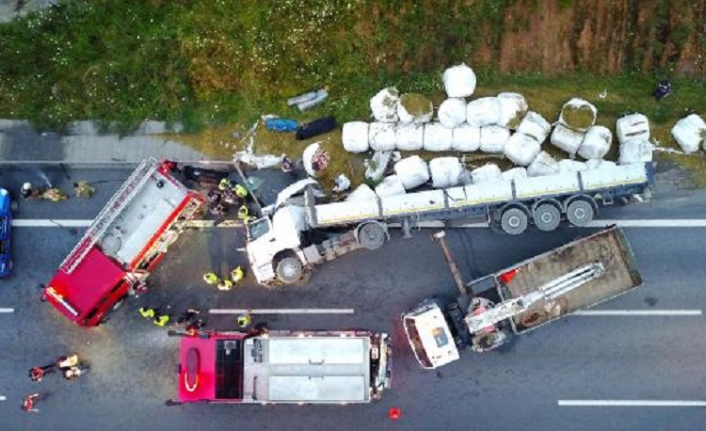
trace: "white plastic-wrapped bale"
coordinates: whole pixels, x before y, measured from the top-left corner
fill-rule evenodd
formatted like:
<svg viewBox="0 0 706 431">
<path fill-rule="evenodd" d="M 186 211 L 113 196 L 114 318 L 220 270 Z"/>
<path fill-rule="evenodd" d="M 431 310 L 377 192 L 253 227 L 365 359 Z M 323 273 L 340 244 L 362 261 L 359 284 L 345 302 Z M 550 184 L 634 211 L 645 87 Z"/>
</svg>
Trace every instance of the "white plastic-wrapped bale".
<svg viewBox="0 0 706 431">
<path fill-rule="evenodd" d="M 545 141 L 551 130 L 551 124 L 546 119 L 536 112 L 529 111 L 522 120 L 516 131 L 532 137 L 541 144 Z"/>
<path fill-rule="evenodd" d="M 558 162 L 560 167 L 560 172 L 575 172 L 584 171 L 588 169 L 586 163 L 578 161 L 567 159 L 563 159 Z"/>
<path fill-rule="evenodd" d="M 372 181 L 379 181 L 383 177 L 392 157 L 392 153 L 389 151 L 376 151 L 373 155 L 372 159 L 368 163 L 365 174 L 366 179 Z"/>
<path fill-rule="evenodd" d="M 370 124 L 369 131 L 369 135 L 370 148 L 376 151 L 391 151 L 396 149 L 396 124 L 376 122 Z"/>
<path fill-rule="evenodd" d="M 449 98 L 442 102 L 438 110 L 438 118 L 440 123 L 447 128 L 456 128 L 466 122 L 466 103 L 464 99 L 460 98 Z"/>
<path fill-rule="evenodd" d="M 595 124 L 597 114 L 597 110 L 594 105 L 583 99 L 579 98 L 573 98 L 564 104 L 558 122 L 577 131 L 583 132 Z"/>
<path fill-rule="evenodd" d="M 584 133 L 573 130 L 567 127 L 563 124 L 559 123 L 555 127 L 551 134 L 550 141 L 553 145 L 565 151 L 571 155 L 577 154 L 576 153 L 584 139 Z"/>
<path fill-rule="evenodd" d="M 527 178 L 527 172 L 526 168 L 522 167 L 515 167 L 503 172 L 502 171 L 502 175 L 503 179 L 507 181 L 512 180 L 519 180 Z"/>
<path fill-rule="evenodd" d="M 472 101 L 468 103 L 466 111 L 466 120 L 469 125 L 480 127 L 499 124 L 501 118 L 500 113 L 500 105 L 496 97 L 484 97 Z"/>
<path fill-rule="evenodd" d="M 376 193 L 366 184 L 362 184 L 354 190 L 346 197 L 345 201 L 350 202 L 356 202 L 372 200 L 376 199 Z"/>
<path fill-rule="evenodd" d="M 516 131 L 507 141 L 504 147 L 503 152 L 507 158 L 517 165 L 528 166 L 541 150 L 541 145 L 533 137 Z"/>
<path fill-rule="evenodd" d="M 640 138 L 633 139 L 629 139 L 620 145 L 619 150 L 619 165 L 625 165 L 641 163 L 652 161 L 652 154 L 653 148 L 652 144 L 647 141 Z"/>
<path fill-rule="evenodd" d="M 420 124 L 429 122 L 432 119 L 434 110 L 432 102 L 426 97 L 417 93 L 406 93 L 401 96 L 398 105 L 397 112 L 400 122 L 405 123 L 415 123 Z"/>
<path fill-rule="evenodd" d="M 685 153 L 692 153 L 697 151 L 701 145 L 704 150 L 706 150 L 706 122 L 696 114 L 692 114 L 677 121 L 671 132 L 672 136 Z"/>
<path fill-rule="evenodd" d="M 518 127 L 528 110 L 528 105 L 525 98 L 521 94 L 508 92 L 498 94 L 497 98 L 500 110 L 500 119 L 498 124 L 513 130 Z"/>
<path fill-rule="evenodd" d="M 388 87 L 378 92 L 370 101 L 370 106 L 373 116 L 376 121 L 386 123 L 393 123 L 398 121 L 398 106 L 400 99 L 398 90 L 394 87 Z"/>
<path fill-rule="evenodd" d="M 618 140 L 621 145 L 626 143 L 629 140 L 638 139 L 646 141 L 649 141 L 650 137 L 650 131 L 649 122 L 646 116 L 638 113 L 635 114 L 631 114 L 618 119 L 616 123 L 616 132 Z"/>
<path fill-rule="evenodd" d="M 352 153 L 361 153 L 369 150 L 369 123 L 358 121 L 348 122 L 343 124 L 342 131 L 342 142 L 345 150 Z"/>
<path fill-rule="evenodd" d="M 449 68 L 444 71 L 443 78 L 444 86 L 448 97 L 461 98 L 471 96 L 475 90 L 477 81 L 476 76 L 472 69 L 464 63 Z"/>
<path fill-rule="evenodd" d="M 454 157 L 442 157 L 433 159 L 429 163 L 429 170 L 431 174 L 432 184 L 434 188 L 445 188 L 455 186 L 459 184 L 464 168 L 458 158 Z"/>
<path fill-rule="evenodd" d="M 462 185 L 469 185 L 473 183 L 473 181 L 472 174 L 470 170 L 464 168 L 459 177 L 459 184 Z"/>
<path fill-rule="evenodd" d="M 475 169 L 471 171 L 471 176 L 474 184 L 491 183 L 499 182 L 503 181 L 502 173 L 499 167 L 496 164 L 490 163 Z"/>
<path fill-rule="evenodd" d="M 618 165 L 615 162 L 607 160 L 597 159 L 590 159 L 586 161 L 587 169 L 591 170 L 596 169 L 607 169 L 614 168 Z"/>
<path fill-rule="evenodd" d="M 481 128 L 480 139 L 480 150 L 487 153 L 502 153 L 505 146 L 510 137 L 510 130 L 501 126 L 487 126 Z"/>
<path fill-rule="evenodd" d="M 419 156 L 411 156 L 401 160 L 395 164 L 394 169 L 396 175 L 398 176 L 406 190 L 415 188 L 429 181 L 430 177 L 428 166 Z"/>
<path fill-rule="evenodd" d="M 481 128 L 476 126 L 471 126 L 467 124 L 463 124 L 453 130 L 452 137 L 451 149 L 455 151 L 466 152 L 471 152 L 478 151 L 480 147 L 480 138 Z"/>
<path fill-rule="evenodd" d="M 529 177 L 534 177 L 548 175 L 554 175 L 560 173 L 560 167 L 558 162 L 550 155 L 546 152 L 542 151 L 535 158 L 527 169 L 527 173 Z"/>
<path fill-rule="evenodd" d="M 628 141 L 638 139 L 646 141 L 649 141 L 650 137 L 650 127 L 648 118 L 642 114 L 636 113 L 621 117 L 616 122 L 616 133 L 619 143 L 623 144 Z"/>
<path fill-rule="evenodd" d="M 424 132 L 423 125 L 411 123 L 402 123 L 397 126 L 396 137 L 396 141 L 397 149 L 401 151 L 418 151 L 423 149 L 423 140 Z"/>
<path fill-rule="evenodd" d="M 607 154 L 610 149 L 612 138 L 612 132 L 607 128 L 596 124 L 588 129 L 578 150 L 578 154 L 585 159 L 602 159 Z"/>
<path fill-rule="evenodd" d="M 397 175 L 390 175 L 392 176 L 385 177 L 380 184 L 375 187 L 375 193 L 380 197 L 391 196 L 405 194 L 406 192 L 401 180 Z"/>
<path fill-rule="evenodd" d="M 445 127 L 439 123 L 429 123 L 424 125 L 423 140 L 424 138 L 423 146 L 424 150 L 433 152 L 450 151 L 452 142 L 453 130 Z"/>
</svg>

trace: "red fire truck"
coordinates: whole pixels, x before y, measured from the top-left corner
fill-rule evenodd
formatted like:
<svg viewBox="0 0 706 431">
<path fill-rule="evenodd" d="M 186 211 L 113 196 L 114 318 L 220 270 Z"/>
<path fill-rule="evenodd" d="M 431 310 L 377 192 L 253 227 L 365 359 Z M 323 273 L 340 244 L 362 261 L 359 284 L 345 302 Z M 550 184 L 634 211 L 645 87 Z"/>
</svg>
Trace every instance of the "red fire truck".
<svg viewBox="0 0 706 431">
<path fill-rule="evenodd" d="M 101 211 L 76 246 L 61 264 L 58 271 L 44 291 L 45 298 L 67 317 L 79 325 L 89 327 L 96 326 L 105 321 L 109 312 L 119 307 L 128 295 L 145 289 L 145 280 L 162 258 L 187 223 L 204 203 L 203 196 L 186 188 L 174 173 L 175 163 L 150 158 L 143 161 Z"/>
</svg>

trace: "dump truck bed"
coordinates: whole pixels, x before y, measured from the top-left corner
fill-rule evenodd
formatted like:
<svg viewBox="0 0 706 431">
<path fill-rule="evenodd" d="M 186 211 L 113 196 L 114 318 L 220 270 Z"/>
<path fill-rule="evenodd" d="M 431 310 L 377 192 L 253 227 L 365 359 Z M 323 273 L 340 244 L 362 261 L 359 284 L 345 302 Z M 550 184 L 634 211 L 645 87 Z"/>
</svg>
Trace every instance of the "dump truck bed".
<svg viewBox="0 0 706 431">
<path fill-rule="evenodd" d="M 601 263 L 605 269 L 602 275 L 550 301 L 539 301 L 527 310 L 510 319 L 515 333 L 522 333 L 581 309 L 587 308 L 625 293 L 641 285 L 642 279 L 633 254 L 622 230 L 614 227 L 563 246 L 525 261 L 497 274 L 496 279 L 502 299 L 507 300 L 525 295 L 536 290 L 541 286 L 578 268 L 594 263 Z"/>
</svg>

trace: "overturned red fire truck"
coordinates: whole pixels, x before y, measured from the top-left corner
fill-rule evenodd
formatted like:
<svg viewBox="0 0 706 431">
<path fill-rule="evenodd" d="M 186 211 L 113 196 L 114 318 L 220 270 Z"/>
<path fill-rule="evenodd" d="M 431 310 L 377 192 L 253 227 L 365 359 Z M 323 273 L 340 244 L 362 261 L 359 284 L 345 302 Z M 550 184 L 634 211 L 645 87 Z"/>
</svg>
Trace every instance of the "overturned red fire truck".
<svg viewBox="0 0 706 431">
<path fill-rule="evenodd" d="M 92 327 L 106 321 L 110 311 L 118 308 L 129 294 L 145 289 L 145 282 L 150 273 L 157 265 L 189 221 L 204 203 L 202 196 L 186 187 L 175 173 L 175 163 L 167 161 L 160 161 L 150 158 L 142 162 L 97 216 L 78 243 L 61 264 L 57 272 L 44 291 L 44 297 L 69 319 L 81 326 Z"/>
</svg>

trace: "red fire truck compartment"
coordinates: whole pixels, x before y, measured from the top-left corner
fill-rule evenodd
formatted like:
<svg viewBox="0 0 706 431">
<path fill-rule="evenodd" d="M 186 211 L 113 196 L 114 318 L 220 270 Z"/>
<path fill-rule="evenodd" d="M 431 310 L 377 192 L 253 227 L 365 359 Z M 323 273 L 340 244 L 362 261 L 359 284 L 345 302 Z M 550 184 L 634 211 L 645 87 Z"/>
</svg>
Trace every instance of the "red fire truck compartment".
<svg viewBox="0 0 706 431">
<path fill-rule="evenodd" d="M 86 317 L 86 313 L 96 308 L 99 303 L 105 296 L 104 286 L 115 286 L 125 277 L 125 272 L 117 263 L 101 252 L 95 245 L 85 257 L 83 262 L 70 275 L 60 270 L 50 282 L 46 292 L 46 297 L 48 301 L 54 304 L 59 311 L 71 320 L 76 322 Z M 69 290 L 71 299 L 69 303 Z"/>
</svg>

